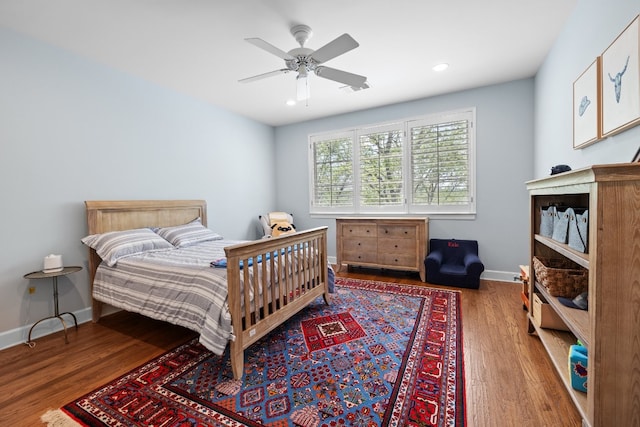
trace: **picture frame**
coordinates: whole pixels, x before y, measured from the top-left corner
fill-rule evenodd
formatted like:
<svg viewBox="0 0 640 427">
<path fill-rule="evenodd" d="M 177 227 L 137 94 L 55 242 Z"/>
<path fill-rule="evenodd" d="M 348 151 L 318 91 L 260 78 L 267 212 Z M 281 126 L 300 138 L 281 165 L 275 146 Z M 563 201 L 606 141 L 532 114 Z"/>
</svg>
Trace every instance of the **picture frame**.
<svg viewBox="0 0 640 427">
<path fill-rule="evenodd" d="M 601 115 L 602 137 L 614 135 L 640 123 L 640 15 L 638 15 L 611 44 L 601 55 Z"/>
<path fill-rule="evenodd" d="M 600 73 L 601 60 L 599 56 L 576 80 L 573 85 L 573 148 L 577 149 L 585 147 L 601 139 L 601 129 L 600 112 L 601 108 L 600 95 L 601 76 Z"/>
<path fill-rule="evenodd" d="M 640 162 L 640 147 L 636 152 L 636 153 L 633 158 L 631 162 L 633 163 Z"/>
</svg>

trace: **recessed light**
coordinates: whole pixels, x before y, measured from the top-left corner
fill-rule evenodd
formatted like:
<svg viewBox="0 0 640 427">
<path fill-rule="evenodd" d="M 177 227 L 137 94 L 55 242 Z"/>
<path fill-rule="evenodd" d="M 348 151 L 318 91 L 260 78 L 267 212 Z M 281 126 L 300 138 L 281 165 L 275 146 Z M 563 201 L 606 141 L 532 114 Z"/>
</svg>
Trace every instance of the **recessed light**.
<svg viewBox="0 0 640 427">
<path fill-rule="evenodd" d="M 296 105 L 296 101 L 292 99 L 290 99 L 286 101 L 286 105 L 288 106 L 292 106 Z"/>
<path fill-rule="evenodd" d="M 449 66 L 450 65 L 446 63 L 442 63 L 433 67 L 433 70 L 438 72 L 446 70 Z"/>
</svg>

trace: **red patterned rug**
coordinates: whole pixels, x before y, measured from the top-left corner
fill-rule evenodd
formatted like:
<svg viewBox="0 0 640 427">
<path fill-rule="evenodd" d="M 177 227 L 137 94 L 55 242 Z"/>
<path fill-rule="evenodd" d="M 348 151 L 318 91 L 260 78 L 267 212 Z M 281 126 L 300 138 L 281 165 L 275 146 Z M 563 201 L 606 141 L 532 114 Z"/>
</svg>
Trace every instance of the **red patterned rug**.
<svg viewBox="0 0 640 427">
<path fill-rule="evenodd" d="M 337 278 L 331 306 L 327 306 L 319 299 L 245 352 L 245 372 L 241 381 L 233 381 L 228 355 L 217 357 L 193 340 L 163 355 L 55 411 L 48 412 L 42 419 L 50 425 L 64 425 L 65 419 L 75 426 L 298 426 L 302 427 L 379 426 L 464 426 L 464 379 L 460 303 L 460 292 L 373 281 Z"/>
</svg>

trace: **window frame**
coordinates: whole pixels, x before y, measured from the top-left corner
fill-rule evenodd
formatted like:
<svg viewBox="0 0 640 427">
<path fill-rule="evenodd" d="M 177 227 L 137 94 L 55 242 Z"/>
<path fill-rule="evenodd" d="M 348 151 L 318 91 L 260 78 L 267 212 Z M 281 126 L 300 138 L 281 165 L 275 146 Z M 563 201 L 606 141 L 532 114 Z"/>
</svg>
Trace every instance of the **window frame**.
<svg viewBox="0 0 640 427">
<path fill-rule="evenodd" d="M 309 195 L 309 211 L 312 216 L 331 216 L 348 214 L 354 216 L 377 215 L 388 215 L 400 216 L 423 215 L 444 217 L 459 219 L 472 219 L 476 215 L 476 110 L 474 106 L 460 109 L 411 117 L 403 119 L 357 127 L 312 134 L 308 135 Z M 467 150 L 468 186 L 469 202 L 461 205 L 413 205 L 412 176 L 411 129 L 420 126 L 442 123 L 463 120 L 468 120 Z M 361 201 L 360 156 L 360 136 L 389 129 L 400 129 L 402 141 L 402 171 L 404 202 L 398 206 L 364 206 Z M 315 182 L 316 171 L 314 143 L 347 136 L 351 139 L 352 161 L 353 197 L 351 206 L 315 206 L 314 202 L 316 193 Z"/>
</svg>

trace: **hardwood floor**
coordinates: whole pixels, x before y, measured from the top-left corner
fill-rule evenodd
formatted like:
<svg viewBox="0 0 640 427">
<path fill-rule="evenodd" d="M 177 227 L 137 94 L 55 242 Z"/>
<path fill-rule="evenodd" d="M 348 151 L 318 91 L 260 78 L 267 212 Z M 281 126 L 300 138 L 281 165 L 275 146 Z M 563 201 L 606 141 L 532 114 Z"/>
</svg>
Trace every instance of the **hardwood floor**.
<svg viewBox="0 0 640 427">
<path fill-rule="evenodd" d="M 482 281 L 479 291 L 462 289 L 462 312 L 465 370 L 467 426 L 489 426 L 581 426 L 581 419 L 538 339 L 527 334 L 526 312 L 522 308 L 519 285 L 501 282 Z M 120 312 L 102 319 L 98 324 L 88 323 L 80 325 L 78 331 L 69 329 L 69 344 L 65 345 L 62 332 L 39 338 L 34 348 L 21 345 L 0 351 L 0 426 L 40 426 L 40 416 L 49 409 L 57 408 L 155 357 L 195 336 L 191 331 L 129 313 Z M 337 276 L 423 285 L 417 276 L 384 271 L 352 269 Z"/>
</svg>

